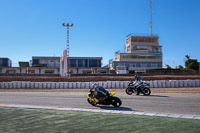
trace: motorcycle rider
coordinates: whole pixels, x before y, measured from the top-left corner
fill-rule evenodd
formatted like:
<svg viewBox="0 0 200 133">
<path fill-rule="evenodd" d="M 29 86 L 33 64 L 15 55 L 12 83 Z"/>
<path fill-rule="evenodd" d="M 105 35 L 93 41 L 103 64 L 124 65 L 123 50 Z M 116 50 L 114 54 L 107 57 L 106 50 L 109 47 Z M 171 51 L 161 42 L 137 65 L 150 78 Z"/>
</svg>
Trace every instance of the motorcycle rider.
<svg viewBox="0 0 200 133">
<path fill-rule="evenodd" d="M 136 74 L 135 75 L 135 79 L 134 83 L 135 85 L 139 85 L 143 83 L 142 79 Z M 141 92 L 140 88 L 140 87 L 136 89 L 136 95 L 139 95 L 140 90 Z"/>
<path fill-rule="evenodd" d="M 93 86 L 93 91 L 94 89 L 93 93 L 92 98 L 97 98 L 100 102 L 104 101 L 107 97 L 108 93 L 108 91 L 107 91 L 102 87 L 95 84 Z"/>
</svg>

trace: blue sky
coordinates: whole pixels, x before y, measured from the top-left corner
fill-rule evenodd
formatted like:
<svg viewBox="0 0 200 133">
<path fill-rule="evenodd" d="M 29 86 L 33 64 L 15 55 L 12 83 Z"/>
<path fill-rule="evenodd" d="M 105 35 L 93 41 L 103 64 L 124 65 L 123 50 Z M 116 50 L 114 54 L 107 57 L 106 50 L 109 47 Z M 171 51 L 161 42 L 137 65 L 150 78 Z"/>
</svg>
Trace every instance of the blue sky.
<svg viewBox="0 0 200 133">
<path fill-rule="evenodd" d="M 125 39 L 128 34 L 133 33 L 150 33 L 149 27 L 150 15 L 150 4 L 149 0 L 0 0 L 0 57 L 7 57 L 11 59 L 15 67 L 18 63 L 18 61 L 30 61 L 32 56 L 60 56 L 66 47 L 66 28 L 62 27 L 62 23 L 74 23 L 74 27 L 70 29 L 70 56 L 93 57 L 103 57 L 103 65 L 107 64 L 109 59 L 114 58 L 114 53 L 118 50 L 123 51 L 125 46 Z M 190 55 L 190 57 L 200 60 L 200 39 L 200 0 L 153 0 L 153 34 L 158 34 L 160 38 L 159 42 L 163 47 L 163 63 L 168 64 L 173 67 L 179 64 L 184 65 L 184 59 L 186 54 Z"/>
</svg>

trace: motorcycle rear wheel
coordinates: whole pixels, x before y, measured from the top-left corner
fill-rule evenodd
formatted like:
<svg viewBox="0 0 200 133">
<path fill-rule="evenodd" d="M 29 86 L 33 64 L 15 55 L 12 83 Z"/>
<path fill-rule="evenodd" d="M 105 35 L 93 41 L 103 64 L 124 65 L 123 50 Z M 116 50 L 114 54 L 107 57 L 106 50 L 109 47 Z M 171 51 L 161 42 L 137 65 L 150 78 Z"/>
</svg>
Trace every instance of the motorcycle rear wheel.
<svg viewBox="0 0 200 133">
<path fill-rule="evenodd" d="M 111 102 L 111 104 L 115 107 L 120 107 L 122 103 L 122 102 L 119 98 L 115 97 L 112 97 Z"/>
<path fill-rule="evenodd" d="M 126 90 L 126 92 L 128 95 L 132 95 L 133 91 L 129 86 Z"/>
</svg>

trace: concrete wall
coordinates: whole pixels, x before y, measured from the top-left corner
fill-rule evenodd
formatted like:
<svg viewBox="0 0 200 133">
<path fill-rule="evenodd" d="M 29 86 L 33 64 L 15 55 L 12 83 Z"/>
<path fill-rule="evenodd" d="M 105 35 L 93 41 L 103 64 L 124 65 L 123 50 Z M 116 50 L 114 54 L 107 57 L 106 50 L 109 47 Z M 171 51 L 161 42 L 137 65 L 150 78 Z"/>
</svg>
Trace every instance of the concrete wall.
<svg viewBox="0 0 200 133">
<path fill-rule="evenodd" d="M 28 88 L 35 89 L 71 89 L 75 88 L 86 89 L 92 88 L 93 84 L 95 83 L 106 88 L 126 88 L 128 84 L 128 81 L 108 81 L 90 82 L 39 82 L 21 81 L 14 81 L 10 82 L 0 82 L 0 89 L 13 88 L 13 89 L 17 88 L 21 88 L 28 89 Z M 150 87 L 153 88 L 172 88 L 191 87 L 200 87 L 200 80 L 156 80 L 152 81 L 145 81 L 149 83 L 150 83 Z"/>
</svg>

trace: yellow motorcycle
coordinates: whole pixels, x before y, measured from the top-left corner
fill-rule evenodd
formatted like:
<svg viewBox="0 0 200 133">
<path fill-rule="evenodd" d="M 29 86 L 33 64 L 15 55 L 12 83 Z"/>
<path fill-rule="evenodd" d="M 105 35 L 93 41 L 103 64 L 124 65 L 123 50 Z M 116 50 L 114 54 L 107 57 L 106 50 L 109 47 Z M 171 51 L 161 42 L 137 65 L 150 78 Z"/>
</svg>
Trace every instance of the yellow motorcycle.
<svg viewBox="0 0 200 133">
<path fill-rule="evenodd" d="M 117 92 L 110 92 L 110 93 L 102 87 L 100 86 L 96 86 L 96 84 L 95 84 L 92 89 L 89 90 L 87 102 L 88 101 L 91 105 L 96 106 L 97 104 L 108 105 L 113 105 L 115 107 L 120 107 L 122 103 L 122 102 L 119 98 L 114 96 L 116 93 Z"/>
</svg>

